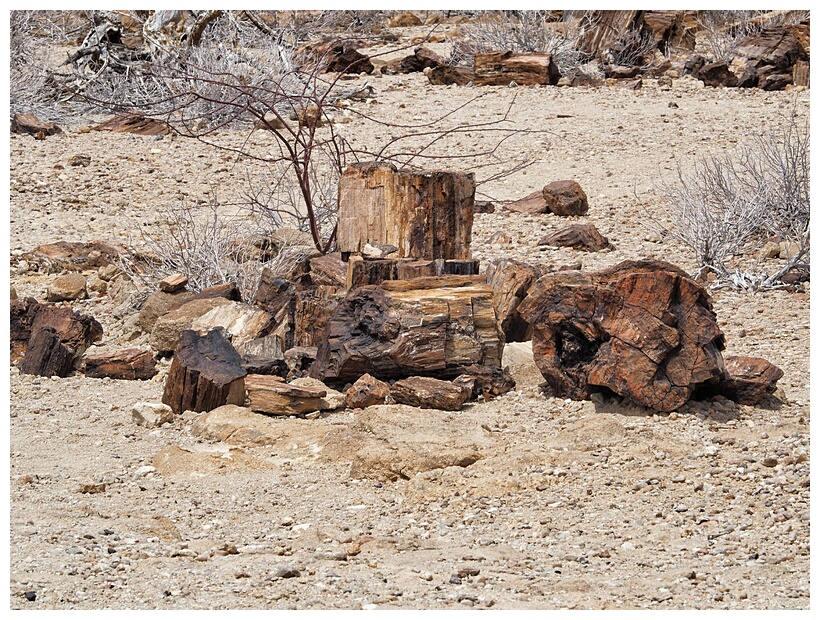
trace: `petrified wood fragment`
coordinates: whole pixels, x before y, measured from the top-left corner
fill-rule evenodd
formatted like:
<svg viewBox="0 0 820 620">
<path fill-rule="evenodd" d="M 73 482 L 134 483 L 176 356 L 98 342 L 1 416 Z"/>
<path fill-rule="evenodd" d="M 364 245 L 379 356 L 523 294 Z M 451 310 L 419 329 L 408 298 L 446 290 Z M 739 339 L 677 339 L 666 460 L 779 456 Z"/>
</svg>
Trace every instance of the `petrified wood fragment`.
<svg viewBox="0 0 820 620">
<path fill-rule="evenodd" d="M 608 390 L 658 411 L 673 411 L 687 401 L 698 386 L 717 383 L 725 377 L 723 357 L 724 336 L 718 327 L 709 296 L 705 290 L 675 266 L 661 261 L 625 261 L 599 273 L 562 272 L 541 277 L 518 308 L 521 316 L 533 326 L 533 355 L 538 366 L 556 396 L 585 399 L 595 391 Z"/>
<path fill-rule="evenodd" d="M 217 328 L 202 336 L 192 330 L 184 330 L 181 334 L 165 384 L 162 402 L 171 407 L 175 414 L 189 410 L 200 412 L 208 411 L 225 404 L 243 405 L 245 397 L 244 378 L 247 374 L 242 364 L 242 359 L 233 347 L 224 328 Z"/>
<path fill-rule="evenodd" d="M 95 355 L 89 355 L 84 358 L 85 368 L 85 376 L 93 378 L 107 377 L 116 379 L 137 380 L 146 380 L 151 378 L 157 373 L 155 357 L 151 351 L 133 348 Z"/>
<path fill-rule="evenodd" d="M 423 377 L 415 376 L 404 379 L 395 382 L 390 390 L 390 395 L 397 403 L 409 405 L 427 409 L 436 409 L 454 411 L 458 411 L 472 394 L 472 390 L 466 386 L 430 377 Z"/>
</svg>

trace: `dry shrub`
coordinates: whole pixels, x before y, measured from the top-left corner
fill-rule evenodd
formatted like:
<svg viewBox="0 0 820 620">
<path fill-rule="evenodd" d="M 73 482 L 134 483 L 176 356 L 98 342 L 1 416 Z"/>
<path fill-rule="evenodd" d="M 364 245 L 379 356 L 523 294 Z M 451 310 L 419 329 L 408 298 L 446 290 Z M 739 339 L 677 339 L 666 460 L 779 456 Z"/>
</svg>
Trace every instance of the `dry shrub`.
<svg viewBox="0 0 820 620">
<path fill-rule="evenodd" d="M 809 122 L 808 113 L 798 114 L 795 107 L 776 127 L 753 137 L 732 153 L 702 157 L 696 162 L 692 171 L 685 174 L 679 166 L 675 184 L 664 184 L 662 190 L 672 206 L 673 222 L 671 228 L 663 230 L 693 251 L 699 266 L 698 276 L 708 271 L 716 275 L 717 285 L 747 290 L 762 290 L 782 286 L 782 276 L 794 269 L 809 271 L 810 231 L 810 195 Z M 749 258 L 769 236 L 773 236 L 796 245 L 798 251 L 773 273 L 764 272 L 762 264 Z"/>
</svg>

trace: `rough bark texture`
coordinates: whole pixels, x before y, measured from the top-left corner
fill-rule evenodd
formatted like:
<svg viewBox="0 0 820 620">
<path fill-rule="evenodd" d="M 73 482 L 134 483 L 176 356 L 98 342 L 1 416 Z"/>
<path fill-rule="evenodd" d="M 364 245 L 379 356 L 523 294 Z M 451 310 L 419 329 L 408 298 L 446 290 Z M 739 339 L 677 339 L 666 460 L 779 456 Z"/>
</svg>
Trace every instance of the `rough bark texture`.
<svg viewBox="0 0 820 620">
<path fill-rule="evenodd" d="M 556 85 L 561 76 L 557 66 L 550 54 L 542 53 L 524 53 L 514 54 L 508 51 L 476 54 L 474 62 L 474 81 L 477 86 L 492 85 L 507 85 L 511 82 L 521 85 Z"/>
<path fill-rule="evenodd" d="M 324 381 L 345 381 L 354 380 L 366 373 L 382 379 L 417 375 L 456 376 L 458 367 L 473 364 L 499 367 L 503 345 L 497 330 L 490 287 L 485 284 L 447 288 L 409 288 L 415 281 L 391 282 L 402 285 L 409 290 L 389 291 L 377 286 L 365 286 L 350 292 L 340 303 L 329 319 L 325 338 L 319 347 L 317 358 L 311 369 L 311 375 Z M 444 282 L 448 278 L 435 278 Z"/>
<path fill-rule="evenodd" d="M 85 368 L 85 376 L 93 378 L 107 377 L 115 379 L 140 380 L 146 380 L 152 378 L 157 372 L 155 359 L 151 351 L 132 348 L 98 355 L 89 355 L 84 358 Z"/>
<path fill-rule="evenodd" d="M 30 339 L 40 330 L 47 327 L 52 328 L 62 342 L 79 357 L 94 342 L 101 340 L 103 333 L 102 325 L 90 315 L 84 315 L 63 307 L 40 303 L 32 297 L 10 301 L 10 327 L 11 361 L 19 360 L 25 353 Z"/>
<path fill-rule="evenodd" d="M 399 171 L 391 164 L 370 164 L 350 165 L 339 180 L 338 248 L 343 253 L 361 253 L 366 244 L 389 244 L 398 247 L 397 258 L 432 259 L 469 259 L 473 216 L 472 208 L 475 194 L 475 181 L 472 173 L 437 171 L 421 172 Z"/>
<path fill-rule="evenodd" d="M 187 410 L 202 412 L 227 404 L 243 405 L 245 396 L 244 379 L 247 373 L 242 364 L 242 359 L 231 344 L 224 329 L 218 328 L 203 336 L 192 330 L 186 330 L 182 332 L 166 379 L 162 402 L 171 407 L 174 413 L 181 413 Z"/>
<path fill-rule="evenodd" d="M 267 375 L 246 375 L 245 380 L 245 385 L 251 410 L 262 413 L 273 415 L 299 415 L 320 410 L 323 404 L 322 400 L 326 395 L 326 391 L 290 385 L 278 377 Z"/>
<path fill-rule="evenodd" d="M 504 334 L 504 342 L 519 342 L 531 339 L 532 330 L 529 324 L 519 315 L 518 306 L 526 296 L 530 288 L 542 274 L 541 268 L 518 261 L 506 259 L 496 261 L 487 268 L 486 278 L 493 291 L 493 304 L 499 331 Z"/>
<path fill-rule="evenodd" d="M 467 69 L 459 67 L 447 66 L 440 66 L 431 69 L 427 74 L 428 80 L 432 85 L 448 85 L 453 84 L 461 86 L 465 85 L 474 80 L 473 73 Z"/>
<path fill-rule="evenodd" d="M 397 381 L 391 386 L 390 394 L 395 402 L 409 405 L 426 409 L 436 409 L 454 411 L 460 410 L 467 399 L 471 396 L 472 390 L 463 385 L 430 377 L 422 377 L 416 376 Z"/>
<path fill-rule="evenodd" d="M 66 377 L 72 370 L 76 356 L 75 351 L 64 345 L 61 341 L 59 336 L 54 328 L 47 326 L 36 331 L 29 340 L 26 352 L 18 365 L 20 372 L 33 375 Z"/>
<path fill-rule="evenodd" d="M 695 390 L 703 384 L 715 384 L 726 376 L 721 351 L 724 347 L 724 337 L 717 324 L 708 293 L 681 270 L 667 263 L 647 260 L 625 262 L 598 273 L 564 272 L 542 277 L 519 307 L 520 315 L 533 325 L 533 354 L 538 367 L 557 396 L 584 400 L 593 392 L 607 389 L 642 405 L 661 411 L 673 411 L 687 401 Z"/>
<path fill-rule="evenodd" d="M 326 324 L 343 295 L 337 292 L 335 287 L 318 286 L 307 290 L 297 292 L 295 296 L 293 345 L 297 347 L 318 347 L 324 335 Z"/>
</svg>

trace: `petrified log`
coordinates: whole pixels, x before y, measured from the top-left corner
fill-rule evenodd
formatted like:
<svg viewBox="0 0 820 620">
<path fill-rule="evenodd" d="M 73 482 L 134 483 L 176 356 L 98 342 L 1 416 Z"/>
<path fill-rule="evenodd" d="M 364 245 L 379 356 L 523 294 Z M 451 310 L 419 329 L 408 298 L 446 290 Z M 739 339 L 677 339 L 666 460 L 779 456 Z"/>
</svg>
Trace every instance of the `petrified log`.
<svg viewBox="0 0 820 620">
<path fill-rule="evenodd" d="M 461 373 L 453 382 L 471 386 L 472 396 L 484 395 L 484 397 L 501 395 L 509 391 L 515 387 L 515 381 L 510 372 L 508 367 L 491 367 L 476 365 L 471 365 L 460 369 Z"/>
<path fill-rule="evenodd" d="M 533 327 L 533 352 L 536 363 L 556 396 L 585 400 L 593 392 L 610 390 L 639 404 L 661 411 L 673 411 L 687 401 L 695 390 L 704 384 L 714 384 L 724 378 L 725 372 L 721 351 L 724 347 L 724 336 L 718 327 L 709 296 L 706 291 L 677 267 L 661 261 L 625 261 L 599 273 L 561 272 L 545 276 L 538 280 L 517 310 Z"/>
<path fill-rule="evenodd" d="M 435 262 L 431 260 L 404 260 L 398 262 L 397 267 L 396 280 L 406 280 L 424 277 L 433 277 L 437 275 Z"/>
<path fill-rule="evenodd" d="M 433 259 L 469 259 L 475 189 L 474 175 L 470 173 L 441 171 L 414 172 L 401 170 L 390 164 L 365 163 L 348 166 L 339 181 L 338 248 L 343 253 L 361 253 L 366 244 L 389 244 L 398 247 L 396 258 Z"/>
<path fill-rule="evenodd" d="M 154 119 L 148 118 L 134 111 L 129 111 L 117 115 L 92 128 L 94 131 L 108 131 L 120 133 L 130 133 L 147 136 L 168 135 L 171 133 L 171 128 L 167 123 Z"/>
<path fill-rule="evenodd" d="M 76 356 L 74 351 L 63 344 L 55 329 L 49 326 L 45 326 L 34 333 L 28 343 L 27 349 L 24 356 L 20 361 L 18 365 L 20 372 L 33 375 L 65 377 L 72 371 Z"/>
<path fill-rule="evenodd" d="M 551 54 L 545 53 L 524 53 L 514 54 L 508 50 L 483 54 L 476 54 L 474 61 L 474 81 L 476 85 L 507 85 L 511 82 L 521 85 L 556 85 L 561 76 Z"/>
<path fill-rule="evenodd" d="M 510 259 L 502 259 L 493 262 L 487 269 L 486 278 L 493 291 L 493 304 L 499 331 L 504 334 L 504 342 L 516 342 L 530 340 L 532 331 L 530 325 L 522 319 L 518 311 L 518 307 L 532 285 L 542 274 L 542 269 L 522 262 Z"/>
<path fill-rule="evenodd" d="M 24 354 L 30 339 L 40 330 L 46 327 L 52 328 L 63 344 L 73 351 L 77 358 L 94 342 L 101 340 L 103 333 L 102 325 L 91 316 L 77 313 L 67 308 L 46 304 L 42 304 L 32 297 L 10 301 L 10 327 L 11 361 L 19 360 Z"/>
<path fill-rule="evenodd" d="M 84 358 L 85 376 L 92 378 L 100 378 L 107 377 L 115 379 L 138 380 L 146 380 L 155 376 L 157 372 L 155 359 L 151 351 L 132 348 L 103 354 L 89 355 Z"/>
<path fill-rule="evenodd" d="M 572 224 L 551 233 L 537 242 L 539 246 L 569 247 L 578 250 L 591 252 L 595 252 L 612 248 L 612 246 L 607 238 L 602 235 L 593 224 Z"/>
<path fill-rule="evenodd" d="M 317 347 L 323 338 L 326 324 L 338 302 L 343 296 L 335 287 L 320 286 L 297 292 L 295 296 L 295 305 L 293 319 L 293 346 L 305 348 Z"/>
<path fill-rule="evenodd" d="M 395 402 L 427 409 L 436 409 L 454 411 L 460 410 L 467 399 L 471 396 L 472 390 L 463 385 L 430 377 L 415 376 L 397 381 L 391 386 L 390 394 Z"/>
<path fill-rule="evenodd" d="M 451 260 L 445 260 L 444 265 L 443 275 L 478 275 L 480 267 L 480 262 L 478 259 L 460 260 Z"/>
<path fill-rule="evenodd" d="M 192 330 L 186 330 L 182 332 L 166 379 L 162 402 L 171 407 L 174 413 L 181 413 L 187 410 L 202 412 L 227 404 L 243 405 L 245 397 L 244 377 L 248 374 L 242 365 L 242 359 L 233 347 L 223 328 L 217 328 L 202 336 Z"/>
<path fill-rule="evenodd" d="M 355 73 L 371 73 L 375 67 L 369 58 L 355 49 L 356 41 L 345 41 L 335 38 L 327 38 L 318 44 L 304 46 L 296 51 L 295 55 L 304 59 L 302 69 L 308 71 L 319 66 L 324 72 Z"/>
<path fill-rule="evenodd" d="M 261 413 L 273 415 L 299 415 L 320 410 L 323 404 L 322 400 L 326 395 L 326 391 L 306 387 L 292 386 L 279 377 L 267 375 L 246 375 L 245 380 L 245 385 L 251 410 Z"/>
<path fill-rule="evenodd" d="M 348 266 L 342 261 L 340 252 L 335 252 L 309 259 L 311 280 L 314 285 L 323 286 L 342 287 L 346 287 Z"/>
<path fill-rule="evenodd" d="M 736 402 L 746 405 L 755 405 L 775 391 L 777 382 L 783 375 L 783 371 L 763 358 L 739 356 L 741 357 L 725 357 L 725 367 L 729 377 L 719 383 L 716 392 Z"/>
<path fill-rule="evenodd" d="M 284 378 L 287 373 L 287 368 L 283 358 L 274 358 L 259 356 L 245 353 L 242 357 L 242 365 L 248 374 L 267 375 L 275 375 Z"/>
<path fill-rule="evenodd" d="M 449 277 L 386 282 L 403 290 L 389 290 L 376 286 L 366 286 L 352 291 L 340 302 L 327 323 L 326 336 L 320 344 L 316 361 L 311 368 L 311 375 L 324 381 L 350 381 L 366 373 L 382 379 L 415 375 L 433 375 L 439 377 L 455 377 L 460 366 L 475 364 L 499 367 L 503 345 L 497 330 L 490 286 L 483 283 L 446 288 L 424 288 L 424 280 L 438 280 L 440 287 Z M 481 276 L 451 276 L 457 281 Z M 423 285 L 417 289 L 410 288 L 419 281 Z"/>
</svg>

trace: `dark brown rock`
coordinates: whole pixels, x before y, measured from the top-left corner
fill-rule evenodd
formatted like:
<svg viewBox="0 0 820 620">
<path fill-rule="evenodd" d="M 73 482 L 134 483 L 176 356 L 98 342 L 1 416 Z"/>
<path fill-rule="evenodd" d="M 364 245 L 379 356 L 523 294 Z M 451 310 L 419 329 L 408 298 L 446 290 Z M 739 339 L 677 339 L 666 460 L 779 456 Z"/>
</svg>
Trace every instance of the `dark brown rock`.
<svg viewBox="0 0 820 620">
<path fill-rule="evenodd" d="M 190 410 L 199 412 L 208 411 L 225 404 L 243 405 L 245 398 L 244 378 L 247 374 L 242 365 L 242 359 L 231 344 L 224 329 L 218 328 L 202 336 L 192 330 L 186 330 L 182 332 L 166 379 L 162 402 L 170 407 L 177 414 Z"/>
<path fill-rule="evenodd" d="M 461 368 L 462 374 L 455 379 L 453 383 L 470 385 L 473 398 L 481 395 L 486 398 L 503 394 L 513 389 L 516 383 L 507 367 L 489 367 L 478 365 L 473 365 Z"/>
<path fill-rule="evenodd" d="M 459 411 L 467 400 L 472 394 L 472 390 L 463 385 L 430 377 L 423 377 L 415 376 L 397 381 L 391 386 L 390 394 L 395 402 L 409 405 L 426 409 L 435 409 L 453 411 Z"/>
<path fill-rule="evenodd" d="M 18 113 L 13 116 L 11 123 L 11 129 L 12 133 L 26 133 L 33 135 L 40 133 L 46 136 L 62 133 L 62 129 L 55 124 L 50 122 L 41 120 L 33 114 L 22 114 Z"/>
<path fill-rule="evenodd" d="M 439 66 L 431 69 L 427 74 L 428 81 L 433 85 L 448 85 L 453 84 L 461 86 L 468 84 L 473 80 L 473 73 L 466 68 L 450 66 Z"/>
<path fill-rule="evenodd" d="M 92 378 L 99 378 L 108 377 L 114 379 L 137 380 L 146 380 L 155 376 L 157 372 L 155 359 L 151 351 L 132 348 L 109 353 L 84 356 L 85 376 Z"/>
<path fill-rule="evenodd" d="M 346 287 L 347 277 L 347 265 L 342 261 L 340 252 L 332 253 L 309 259 L 310 269 L 310 276 L 313 284 L 321 286 L 342 287 Z"/>
<path fill-rule="evenodd" d="M 535 284 L 519 307 L 520 315 L 533 326 L 533 355 L 536 363 L 556 396 L 585 400 L 592 392 L 608 390 L 644 406 L 661 411 L 673 411 L 687 401 L 696 390 L 724 379 L 725 371 L 721 351 L 724 347 L 724 336 L 718 327 L 708 293 L 680 269 L 663 261 L 625 261 L 598 273 L 564 272 L 544 276 Z"/>
<path fill-rule="evenodd" d="M 589 207 L 587 197 L 579 183 L 573 180 L 562 180 L 553 182 L 545 186 L 542 191 L 544 200 L 546 201 L 548 210 L 556 215 L 562 216 L 583 215 L 587 212 Z"/>
<path fill-rule="evenodd" d="M 704 65 L 697 73 L 697 78 L 704 82 L 705 86 L 718 87 L 735 87 L 738 83 L 737 77 L 731 72 L 728 61 L 721 60 Z"/>
<path fill-rule="evenodd" d="M 602 235 L 593 224 L 573 224 L 553 232 L 541 239 L 538 243 L 539 246 L 569 247 L 575 249 L 584 251 L 595 252 L 613 248 L 607 238 Z"/>
<path fill-rule="evenodd" d="M 76 360 L 94 342 L 101 340 L 103 333 L 102 325 L 93 317 L 75 312 L 68 308 L 39 303 L 32 297 L 12 301 L 10 308 L 11 361 L 17 360 L 24 355 L 30 338 L 41 329 L 48 327 L 53 329 L 62 343 L 74 352 Z"/>
<path fill-rule="evenodd" d="M 66 377 L 72 370 L 77 356 L 75 351 L 65 346 L 61 341 L 55 329 L 49 326 L 45 326 L 34 333 L 29 341 L 24 357 L 20 360 L 18 367 L 21 373 L 50 377 L 51 376 Z"/>
<path fill-rule="evenodd" d="M 385 399 L 390 395 L 390 386 L 386 383 L 377 379 L 369 374 L 364 374 L 345 392 L 345 407 L 352 409 L 362 409 L 369 406 L 385 404 Z"/>
</svg>

